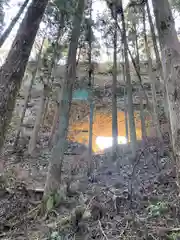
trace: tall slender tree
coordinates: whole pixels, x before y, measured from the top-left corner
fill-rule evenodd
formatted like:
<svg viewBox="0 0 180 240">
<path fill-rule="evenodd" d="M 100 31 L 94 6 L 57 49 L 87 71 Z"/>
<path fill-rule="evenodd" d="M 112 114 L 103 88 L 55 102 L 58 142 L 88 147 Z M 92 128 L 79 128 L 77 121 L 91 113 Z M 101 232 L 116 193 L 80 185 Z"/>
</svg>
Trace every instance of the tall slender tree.
<svg viewBox="0 0 180 240">
<path fill-rule="evenodd" d="M 180 125 L 179 121 L 180 117 L 180 83 L 179 79 L 180 73 L 180 44 L 175 27 L 175 25 L 171 10 L 170 5 L 168 0 L 158 0 L 160 1 L 152 0 L 155 16 L 156 24 L 158 32 L 160 44 L 162 59 L 162 63 L 165 82 L 168 102 L 168 107 L 170 115 L 170 121 L 172 136 L 172 143 L 173 147 L 174 155 L 176 159 L 177 169 L 178 185 L 180 182 L 179 174 L 180 164 Z"/>
<path fill-rule="evenodd" d="M 94 78 L 94 70 L 92 62 L 92 43 L 93 39 L 92 24 L 92 0 L 90 0 L 89 5 L 89 10 L 90 16 L 87 26 L 88 24 L 88 33 L 87 31 L 88 37 L 87 36 L 88 42 L 88 53 L 89 71 L 89 85 L 91 94 L 90 99 L 90 108 L 89 125 L 89 148 L 88 165 L 88 176 L 90 176 L 92 172 L 92 149 L 93 133 L 93 129 L 94 111 L 94 105 L 93 96 Z"/>
<path fill-rule="evenodd" d="M 147 136 L 146 125 L 146 121 L 144 111 L 144 106 L 143 101 L 144 95 L 141 88 L 139 88 L 140 102 L 140 113 L 141 125 L 141 129 L 142 139 L 143 139 Z"/>
<path fill-rule="evenodd" d="M 160 71 L 162 79 L 163 80 L 162 70 L 162 66 L 160 56 L 157 42 L 155 30 L 151 14 L 150 9 L 149 3 L 150 2 L 146 1 L 147 10 L 147 14 L 149 22 L 151 33 L 152 40 L 153 42 L 153 46 L 156 58 L 156 61 L 157 67 Z"/>
<path fill-rule="evenodd" d="M 30 98 L 31 91 L 33 87 L 33 85 L 35 81 L 37 73 L 38 72 L 41 60 L 42 53 L 45 40 L 46 36 L 46 32 L 45 32 L 42 42 L 37 59 L 37 64 L 33 72 L 32 71 L 32 75 L 29 87 L 27 93 L 26 97 L 25 98 L 24 104 L 18 128 L 15 141 L 14 142 L 14 150 L 16 150 L 18 145 L 19 140 L 21 131 L 21 126 L 23 123 L 25 116 L 28 105 Z"/>
<path fill-rule="evenodd" d="M 144 95 L 142 90 L 140 86 L 139 88 L 139 92 L 140 104 L 140 111 L 141 127 L 142 139 L 146 137 L 147 133 L 146 135 L 146 129 L 144 113 L 144 108 L 143 101 Z M 138 72 L 140 73 L 141 72 L 140 63 L 140 56 L 139 51 L 138 38 L 137 25 L 135 21 L 133 24 L 133 26 L 135 37 L 135 44 L 136 56 Z"/>
<path fill-rule="evenodd" d="M 128 108 L 127 104 L 128 106 L 127 101 L 127 96 L 126 81 L 125 70 L 124 63 L 122 63 L 121 66 L 122 66 L 121 69 L 122 67 L 123 78 L 125 86 L 124 87 L 124 111 L 125 125 L 126 139 L 128 143 L 129 141 L 129 133 L 128 118 L 128 113 L 127 108 Z M 124 59 L 124 53 L 123 53 L 124 51 L 122 50 L 122 59 Z"/>
<path fill-rule="evenodd" d="M 32 47 L 41 21 L 46 7 L 48 3 L 48 0 L 33 0 L 28 9 L 20 26 L 11 48 L 4 64 L 0 70 L 0 117 L 1 115 L 0 122 L 0 151 L 3 146 L 4 141 L 7 128 L 10 122 L 12 117 L 12 113 L 14 109 L 16 96 L 21 86 L 21 84 Z"/>
<path fill-rule="evenodd" d="M 55 42 L 53 46 L 52 52 L 52 56 L 50 60 L 50 66 L 47 64 L 44 69 L 44 77 L 43 75 L 44 86 L 37 115 L 31 138 L 29 142 L 28 150 L 29 154 L 33 154 L 34 150 L 35 150 L 38 137 L 38 135 L 41 123 L 43 122 L 43 114 L 46 114 L 46 103 L 48 106 L 48 96 L 50 87 L 48 86 L 51 84 L 52 74 L 54 68 L 56 64 L 59 53 L 59 43 L 60 39 L 62 36 L 62 30 L 64 27 L 65 22 L 64 21 L 64 16 L 62 13 L 62 18 L 60 21 Z M 46 58 L 45 55 L 44 58 Z"/>
<path fill-rule="evenodd" d="M 148 64 L 148 71 L 149 77 L 151 81 L 152 95 L 153 115 L 153 120 L 155 127 L 156 131 L 156 135 L 161 141 L 162 139 L 162 135 L 160 129 L 160 125 L 158 115 L 157 99 L 156 94 L 156 74 L 154 70 L 153 72 L 153 65 L 152 60 L 148 43 L 147 38 L 146 27 L 145 10 L 144 8 L 143 15 L 143 24 L 144 38 L 145 48 Z"/>
<path fill-rule="evenodd" d="M 151 34 L 153 45 L 156 61 L 156 73 L 160 80 L 161 77 L 161 83 L 158 79 L 156 82 L 157 90 L 159 91 L 160 89 L 162 93 L 163 103 L 164 104 L 160 103 L 160 106 L 168 121 L 169 124 L 169 122 L 170 117 L 169 116 L 169 112 L 167 108 L 167 96 L 166 89 L 165 85 L 163 72 L 162 67 L 162 63 L 161 61 L 159 49 L 156 35 L 155 28 L 153 23 L 152 16 L 150 10 L 149 2 L 147 0 L 146 2 L 147 14 L 149 22 L 150 30 L 151 30 Z M 158 110 L 160 110 L 159 108 Z"/>
<path fill-rule="evenodd" d="M 61 174 L 65 148 L 66 148 L 66 141 L 69 124 L 69 116 L 72 99 L 72 94 L 74 83 L 76 76 L 76 57 L 78 44 L 78 40 L 80 35 L 80 31 L 81 25 L 84 9 L 85 1 L 83 0 L 79 0 L 77 3 L 77 7 L 75 13 L 73 21 L 73 26 L 68 54 L 67 64 L 63 86 L 62 100 L 60 98 L 60 114 L 58 130 L 56 132 L 55 140 L 55 144 L 52 151 L 52 157 L 50 160 L 44 194 L 44 199 L 47 200 L 49 196 L 49 194 L 57 192 L 60 186 L 61 180 Z"/>
<path fill-rule="evenodd" d="M 128 110 L 129 124 L 130 138 L 132 149 L 133 156 L 137 155 L 136 154 L 136 149 L 137 145 L 136 138 L 136 132 L 134 116 L 133 100 L 132 87 L 130 72 L 130 68 L 128 54 L 128 44 L 126 34 L 126 30 L 125 19 L 124 14 L 123 7 L 121 4 L 121 9 L 120 14 L 121 12 L 122 28 L 123 37 L 122 35 L 122 41 L 124 45 L 124 53 L 125 63 L 126 81 L 127 86 L 128 104 Z"/>
<path fill-rule="evenodd" d="M 118 133 L 117 114 L 117 29 L 118 19 L 116 5 L 113 6 L 114 16 L 114 26 L 113 47 L 114 48 L 113 53 L 113 74 L 112 93 L 112 160 L 115 161 L 117 157 L 118 149 L 117 150 L 118 140 Z"/>
</svg>

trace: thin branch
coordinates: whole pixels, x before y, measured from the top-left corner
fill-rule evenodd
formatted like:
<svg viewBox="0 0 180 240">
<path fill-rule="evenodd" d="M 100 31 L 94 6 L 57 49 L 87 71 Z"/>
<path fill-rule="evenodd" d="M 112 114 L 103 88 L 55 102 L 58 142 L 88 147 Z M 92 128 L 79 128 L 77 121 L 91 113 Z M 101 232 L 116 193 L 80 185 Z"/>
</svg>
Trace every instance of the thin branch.
<svg viewBox="0 0 180 240">
<path fill-rule="evenodd" d="M 101 221 L 99 220 L 98 220 L 100 231 L 101 229 L 102 234 L 106 240 L 108 240 L 108 238 L 104 231 L 102 227 Z"/>
</svg>

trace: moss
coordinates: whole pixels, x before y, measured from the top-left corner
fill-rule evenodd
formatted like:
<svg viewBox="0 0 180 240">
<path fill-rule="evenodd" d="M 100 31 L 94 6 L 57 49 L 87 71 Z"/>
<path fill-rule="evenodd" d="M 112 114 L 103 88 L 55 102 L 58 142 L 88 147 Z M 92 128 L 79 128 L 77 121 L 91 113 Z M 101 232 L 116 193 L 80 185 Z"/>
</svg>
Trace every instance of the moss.
<svg viewBox="0 0 180 240">
<path fill-rule="evenodd" d="M 169 240 L 178 240 L 180 236 L 180 235 L 179 231 L 178 233 L 173 233 L 175 232 L 171 233 L 171 234 L 167 236 Z"/>
</svg>

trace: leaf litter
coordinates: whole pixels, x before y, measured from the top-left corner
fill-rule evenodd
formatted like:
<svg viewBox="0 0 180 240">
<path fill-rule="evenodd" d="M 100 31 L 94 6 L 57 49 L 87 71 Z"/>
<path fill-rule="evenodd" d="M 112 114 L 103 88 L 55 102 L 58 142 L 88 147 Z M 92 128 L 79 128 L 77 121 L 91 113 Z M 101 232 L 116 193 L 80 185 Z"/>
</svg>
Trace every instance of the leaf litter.
<svg viewBox="0 0 180 240">
<path fill-rule="evenodd" d="M 0 239 L 43 239 L 41 240 L 50 239 L 110 239 L 145 239 L 149 240 L 158 239 L 179 239 L 180 235 L 180 203 L 178 189 L 176 184 L 175 173 L 171 160 L 168 156 L 160 157 L 155 149 L 142 154 L 143 150 L 139 150 L 136 159 L 132 159 L 128 153 L 124 154 L 120 154 L 116 162 L 112 162 L 111 158 L 110 149 L 103 154 L 97 154 L 93 156 L 94 169 L 91 178 L 86 177 L 87 169 L 87 158 L 80 162 L 72 156 L 65 156 L 64 162 L 63 177 L 62 185 L 60 189 L 59 205 L 53 206 L 53 201 L 51 198 L 48 203 L 48 213 L 44 218 L 40 214 L 40 205 L 43 193 L 50 153 L 45 146 L 33 158 L 25 154 L 19 162 L 15 161 L 16 156 L 11 153 L 6 152 L 2 159 L 0 168 L 1 172 L 0 181 Z M 76 169 L 72 178 L 72 169 Z"/>
</svg>

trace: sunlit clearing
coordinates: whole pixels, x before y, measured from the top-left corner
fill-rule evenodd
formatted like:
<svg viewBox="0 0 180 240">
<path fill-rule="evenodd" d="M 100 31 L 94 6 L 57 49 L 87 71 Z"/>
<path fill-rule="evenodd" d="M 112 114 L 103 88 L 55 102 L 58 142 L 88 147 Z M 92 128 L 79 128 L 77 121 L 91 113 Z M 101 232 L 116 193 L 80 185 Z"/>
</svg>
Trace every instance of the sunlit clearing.
<svg viewBox="0 0 180 240">
<path fill-rule="evenodd" d="M 112 146 L 112 137 L 108 137 L 98 136 L 96 139 L 96 143 L 101 150 L 102 150 L 104 149 Z M 127 142 L 127 141 L 126 137 L 122 136 L 119 136 L 118 139 L 118 144 L 126 144 Z"/>
</svg>

